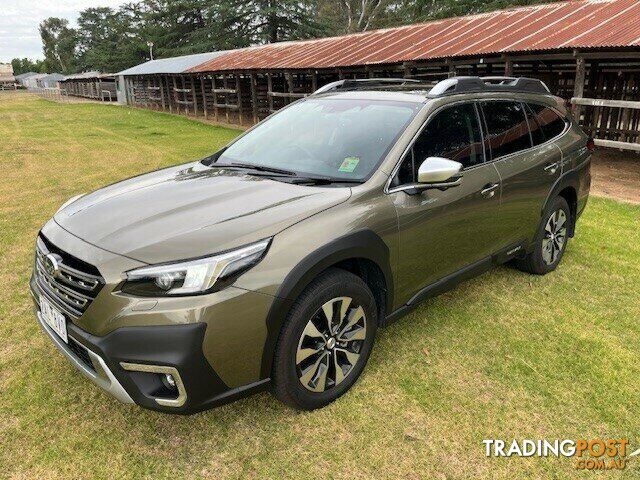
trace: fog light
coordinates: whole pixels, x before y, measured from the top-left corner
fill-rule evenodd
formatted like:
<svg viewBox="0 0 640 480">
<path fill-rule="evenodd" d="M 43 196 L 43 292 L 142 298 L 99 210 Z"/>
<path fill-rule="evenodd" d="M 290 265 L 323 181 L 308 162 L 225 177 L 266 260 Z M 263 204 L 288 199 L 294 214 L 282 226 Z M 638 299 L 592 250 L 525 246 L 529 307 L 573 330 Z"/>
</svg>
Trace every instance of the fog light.
<svg viewBox="0 0 640 480">
<path fill-rule="evenodd" d="M 165 386 L 166 387 L 171 390 L 176 390 L 176 383 L 174 378 L 172 374 L 162 374 L 162 381 Z"/>
<path fill-rule="evenodd" d="M 120 362 L 120 366 L 125 370 L 132 372 L 136 376 L 137 372 L 147 374 L 152 374 L 153 382 L 149 383 L 148 381 L 142 382 L 134 380 L 144 395 L 152 397 L 160 405 L 177 408 L 183 406 L 187 399 L 187 393 L 179 372 L 175 367 L 160 365 L 141 364 L 124 362 Z M 167 398 L 167 389 L 172 397 L 174 394 L 176 398 Z"/>
</svg>

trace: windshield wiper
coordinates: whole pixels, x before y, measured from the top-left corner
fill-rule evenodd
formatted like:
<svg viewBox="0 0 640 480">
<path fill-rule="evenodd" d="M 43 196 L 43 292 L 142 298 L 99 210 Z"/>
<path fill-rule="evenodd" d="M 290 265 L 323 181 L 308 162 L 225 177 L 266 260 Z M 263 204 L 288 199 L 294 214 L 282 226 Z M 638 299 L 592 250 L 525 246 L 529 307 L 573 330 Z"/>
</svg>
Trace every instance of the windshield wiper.
<svg viewBox="0 0 640 480">
<path fill-rule="evenodd" d="M 298 176 L 292 179 L 291 183 L 308 183 L 317 185 L 322 184 L 346 183 L 349 184 L 360 184 L 364 182 L 360 180 L 350 179 L 345 179 L 329 177 L 303 176 Z"/>
<path fill-rule="evenodd" d="M 208 166 L 214 167 L 225 168 L 241 168 L 264 172 L 273 173 L 283 175 L 291 176 L 293 177 L 298 175 L 295 172 L 288 170 L 272 167 L 261 165 L 257 165 L 245 163 L 238 163 L 234 162 L 223 164 L 213 163 Z"/>
<path fill-rule="evenodd" d="M 335 178 L 334 177 L 312 176 L 301 175 L 293 171 L 267 166 L 233 162 L 221 164 L 217 163 L 213 163 L 209 165 L 210 167 L 223 168 L 237 168 L 248 169 L 275 175 L 263 175 L 266 176 L 275 176 L 291 178 L 291 183 L 306 183 L 318 185 L 321 184 L 346 183 L 351 184 L 359 184 L 364 183 L 360 180 Z"/>
</svg>

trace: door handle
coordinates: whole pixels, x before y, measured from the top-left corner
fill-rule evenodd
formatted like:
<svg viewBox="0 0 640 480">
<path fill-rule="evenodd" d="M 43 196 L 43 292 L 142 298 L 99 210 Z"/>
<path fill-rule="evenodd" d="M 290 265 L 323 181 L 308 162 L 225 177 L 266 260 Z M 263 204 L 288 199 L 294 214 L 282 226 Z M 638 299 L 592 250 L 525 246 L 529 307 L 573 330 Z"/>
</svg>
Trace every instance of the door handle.
<svg viewBox="0 0 640 480">
<path fill-rule="evenodd" d="M 499 183 L 495 183 L 493 184 L 488 184 L 481 190 L 481 194 L 486 197 L 490 198 L 494 196 L 499 186 Z"/>
<path fill-rule="evenodd" d="M 557 170 L 559 165 L 558 161 L 553 163 L 549 164 L 544 167 L 544 170 L 550 173 L 550 174 L 554 174 Z"/>
</svg>

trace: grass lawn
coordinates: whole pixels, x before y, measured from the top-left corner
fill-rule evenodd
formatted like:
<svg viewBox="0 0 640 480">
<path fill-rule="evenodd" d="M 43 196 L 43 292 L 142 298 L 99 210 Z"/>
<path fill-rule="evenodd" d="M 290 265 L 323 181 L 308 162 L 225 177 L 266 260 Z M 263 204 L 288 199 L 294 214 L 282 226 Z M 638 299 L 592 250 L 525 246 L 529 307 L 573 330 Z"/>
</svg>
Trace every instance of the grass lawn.
<svg viewBox="0 0 640 480">
<path fill-rule="evenodd" d="M 589 473 L 576 470 L 573 458 L 485 458 L 482 439 L 528 439 L 629 438 L 632 450 L 640 448 L 640 207 L 592 197 L 559 269 L 542 279 L 504 267 L 492 271 L 426 303 L 379 335 L 368 367 L 352 391 L 326 409 L 309 413 L 294 412 L 265 393 L 191 417 L 165 415 L 117 403 L 77 373 L 41 333 L 32 314 L 28 286 L 36 232 L 67 198 L 139 173 L 201 157 L 231 140 L 238 132 L 168 115 L 121 107 L 90 104 L 55 104 L 26 95 L 0 94 L 0 389 L 0 477 L 7 478 L 297 478 L 448 478 L 584 478 Z M 622 478 L 640 478 L 640 456 L 630 460 Z M 621 477 L 611 471 L 598 477 Z"/>
</svg>

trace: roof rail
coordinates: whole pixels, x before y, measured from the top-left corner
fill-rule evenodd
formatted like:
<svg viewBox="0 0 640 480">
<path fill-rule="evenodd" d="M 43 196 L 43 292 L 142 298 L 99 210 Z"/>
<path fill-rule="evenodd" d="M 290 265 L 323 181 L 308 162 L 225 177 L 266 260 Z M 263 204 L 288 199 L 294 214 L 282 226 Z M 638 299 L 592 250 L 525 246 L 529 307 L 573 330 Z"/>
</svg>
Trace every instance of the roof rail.
<svg viewBox="0 0 640 480">
<path fill-rule="evenodd" d="M 438 82 L 429 92 L 429 96 L 437 96 L 470 92 L 524 92 L 550 94 L 550 91 L 544 82 L 537 79 L 522 77 L 514 77 L 494 76 L 486 77 L 468 76 L 454 77 Z"/>
<path fill-rule="evenodd" d="M 312 95 L 316 95 L 332 91 L 339 91 L 360 90 L 370 88 L 385 86 L 401 86 L 414 83 L 422 83 L 418 80 L 402 78 L 368 78 L 366 79 L 345 79 L 333 82 L 325 85 L 313 92 Z"/>
</svg>

